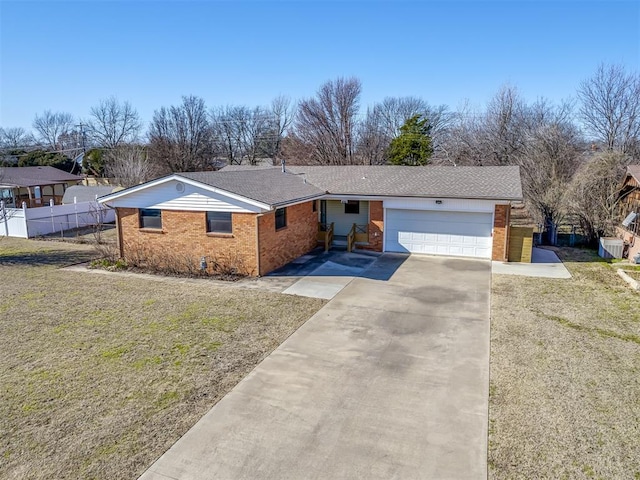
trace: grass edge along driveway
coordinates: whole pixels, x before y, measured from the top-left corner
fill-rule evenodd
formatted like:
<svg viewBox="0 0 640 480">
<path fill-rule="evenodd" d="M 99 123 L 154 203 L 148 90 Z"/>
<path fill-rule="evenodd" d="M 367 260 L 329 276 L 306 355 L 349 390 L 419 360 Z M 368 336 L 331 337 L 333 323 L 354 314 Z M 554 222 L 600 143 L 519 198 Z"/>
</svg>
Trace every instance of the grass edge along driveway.
<svg viewBox="0 0 640 480">
<path fill-rule="evenodd" d="M 60 266 L 88 260 L 95 254 L 88 246 L 7 238 L 0 241 L 0 275 L 3 279 L 0 300 L 0 335 L 4 344 L 0 352 L 0 478 L 134 478 L 140 474 L 260 361 L 327 302 L 320 300 L 245 289 L 221 288 L 206 283 L 152 282 L 136 277 L 117 275 L 97 275 L 59 270 Z"/>
<path fill-rule="evenodd" d="M 489 439 L 489 479 L 573 478 L 640 478 L 640 332 L 640 294 L 632 290 L 615 272 L 616 265 L 598 259 L 593 251 L 567 248 L 557 251 L 574 278 L 564 280 L 494 275 L 492 293 L 490 412 Z"/>
</svg>

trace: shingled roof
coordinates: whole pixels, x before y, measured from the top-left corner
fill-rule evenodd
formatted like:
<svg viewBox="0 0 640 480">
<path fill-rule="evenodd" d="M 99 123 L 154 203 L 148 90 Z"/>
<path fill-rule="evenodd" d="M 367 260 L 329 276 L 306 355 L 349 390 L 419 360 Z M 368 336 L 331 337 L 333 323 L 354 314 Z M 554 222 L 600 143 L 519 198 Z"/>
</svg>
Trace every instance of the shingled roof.
<svg viewBox="0 0 640 480">
<path fill-rule="evenodd" d="M 451 166 L 427 166 L 423 167 L 403 166 L 286 166 L 287 174 L 304 178 L 309 183 L 325 193 L 340 195 L 428 197 L 482 199 L 522 200 L 522 193 L 519 167 L 515 166 L 455 167 Z M 274 188 L 280 182 L 279 178 L 284 175 L 279 167 L 265 168 L 258 168 L 246 166 L 235 166 L 226 168 L 216 174 L 236 172 L 252 172 L 265 180 L 269 175 L 269 182 L 277 182 L 274 184 L 261 186 L 259 181 L 257 188 Z M 239 175 L 236 180 L 241 182 L 244 177 Z M 235 187 L 229 184 L 230 189 Z"/>
<path fill-rule="evenodd" d="M 154 184 L 172 179 L 190 180 L 261 203 L 273 208 L 317 197 L 325 194 L 341 196 L 461 198 L 469 199 L 522 200 L 522 194 L 519 168 L 510 166 L 500 167 L 463 167 L 435 166 L 419 167 L 397 166 L 289 166 L 284 173 L 280 167 L 267 167 L 233 166 L 218 171 L 177 173 L 147 183 Z M 104 197 L 99 201 L 108 202 L 114 196 L 121 196 L 145 187 L 146 183 Z"/>
<path fill-rule="evenodd" d="M 61 183 L 76 182 L 83 180 L 83 177 L 71 174 L 56 168 L 49 166 L 33 166 L 29 167 L 12 167 L 0 168 L 0 185 L 16 187 L 23 187 L 49 185 Z"/>
<path fill-rule="evenodd" d="M 318 196 L 326 192 L 306 181 L 304 176 L 293 173 L 283 173 L 280 168 L 272 168 L 268 169 L 249 169 L 209 172 L 198 172 L 178 173 L 177 175 L 257 201 L 273 206 L 278 206 Z"/>
</svg>

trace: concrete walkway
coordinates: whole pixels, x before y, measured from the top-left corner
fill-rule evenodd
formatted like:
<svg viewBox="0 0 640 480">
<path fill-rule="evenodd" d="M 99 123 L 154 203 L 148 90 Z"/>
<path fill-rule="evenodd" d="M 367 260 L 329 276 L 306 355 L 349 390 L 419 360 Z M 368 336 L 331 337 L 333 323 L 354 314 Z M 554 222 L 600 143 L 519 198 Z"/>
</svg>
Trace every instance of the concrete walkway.
<svg viewBox="0 0 640 480">
<path fill-rule="evenodd" d="M 356 277 L 363 276 L 380 255 L 365 254 L 342 251 L 323 252 L 318 254 L 318 248 L 315 255 L 306 255 L 298 259 L 269 276 L 269 278 L 279 277 L 284 272 L 288 275 L 293 275 L 301 278 L 281 293 L 318 298 L 330 300 Z"/>
<path fill-rule="evenodd" d="M 492 272 L 495 274 L 514 275 L 536 277 L 566 279 L 571 278 L 571 275 L 554 251 L 546 249 L 534 247 L 532 251 L 532 259 L 531 263 L 503 262 L 492 261 Z"/>
<path fill-rule="evenodd" d="M 143 475 L 142 479 L 393 479 L 486 479 L 489 365 L 489 299 L 491 270 L 489 262 L 425 256 L 401 257 L 383 254 L 362 277 L 356 278 L 237 385 Z"/>
</svg>

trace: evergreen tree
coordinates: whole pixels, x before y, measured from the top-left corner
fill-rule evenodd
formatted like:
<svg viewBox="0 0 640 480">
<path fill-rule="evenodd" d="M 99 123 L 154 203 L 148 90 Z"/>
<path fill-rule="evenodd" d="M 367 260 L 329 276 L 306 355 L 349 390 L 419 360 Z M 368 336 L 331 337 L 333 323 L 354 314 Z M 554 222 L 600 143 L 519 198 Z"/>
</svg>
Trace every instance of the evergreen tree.
<svg viewBox="0 0 640 480">
<path fill-rule="evenodd" d="M 426 118 L 421 119 L 421 115 L 415 115 L 408 119 L 400 129 L 400 135 L 392 140 L 389 149 L 389 163 L 396 165 L 427 165 L 433 153 L 432 141 L 430 136 L 431 126 Z"/>
</svg>

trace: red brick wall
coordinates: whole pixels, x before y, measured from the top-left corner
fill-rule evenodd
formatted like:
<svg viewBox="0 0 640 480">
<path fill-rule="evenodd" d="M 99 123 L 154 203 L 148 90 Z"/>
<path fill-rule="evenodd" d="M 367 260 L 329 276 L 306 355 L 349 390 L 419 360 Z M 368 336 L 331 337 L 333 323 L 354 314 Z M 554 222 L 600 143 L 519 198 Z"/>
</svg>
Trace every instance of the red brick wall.
<svg viewBox="0 0 640 480">
<path fill-rule="evenodd" d="M 260 257 L 259 274 L 263 275 L 280 267 L 294 259 L 308 252 L 317 246 L 318 213 L 313 211 L 312 201 L 288 207 L 286 213 L 287 226 L 277 231 L 275 227 L 275 212 L 269 212 L 258 217 L 260 235 L 259 239 Z"/>
<path fill-rule="evenodd" d="M 249 275 L 257 275 L 256 246 L 256 214 L 248 213 L 232 213 L 232 234 L 206 234 L 206 212 L 162 210 L 162 230 L 139 229 L 138 209 L 118 208 L 119 236 L 121 240 L 121 255 L 129 261 L 140 252 L 153 255 L 159 262 L 161 258 L 170 259 L 175 263 L 178 259 L 185 262 L 199 262 L 202 256 L 206 256 L 210 269 L 213 260 L 235 263 Z"/>
<path fill-rule="evenodd" d="M 510 205 L 496 205 L 494 212 L 493 240 L 492 255 L 492 260 L 497 261 L 508 261 L 508 239 L 509 221 Z"/>
<path fill-rule="evenodd" d="M 382 252 L 383 246 L 384 218 L 383 201 L 369 201 L 369 245 L 357 246 L 361 249 Z"/>
</svg>

